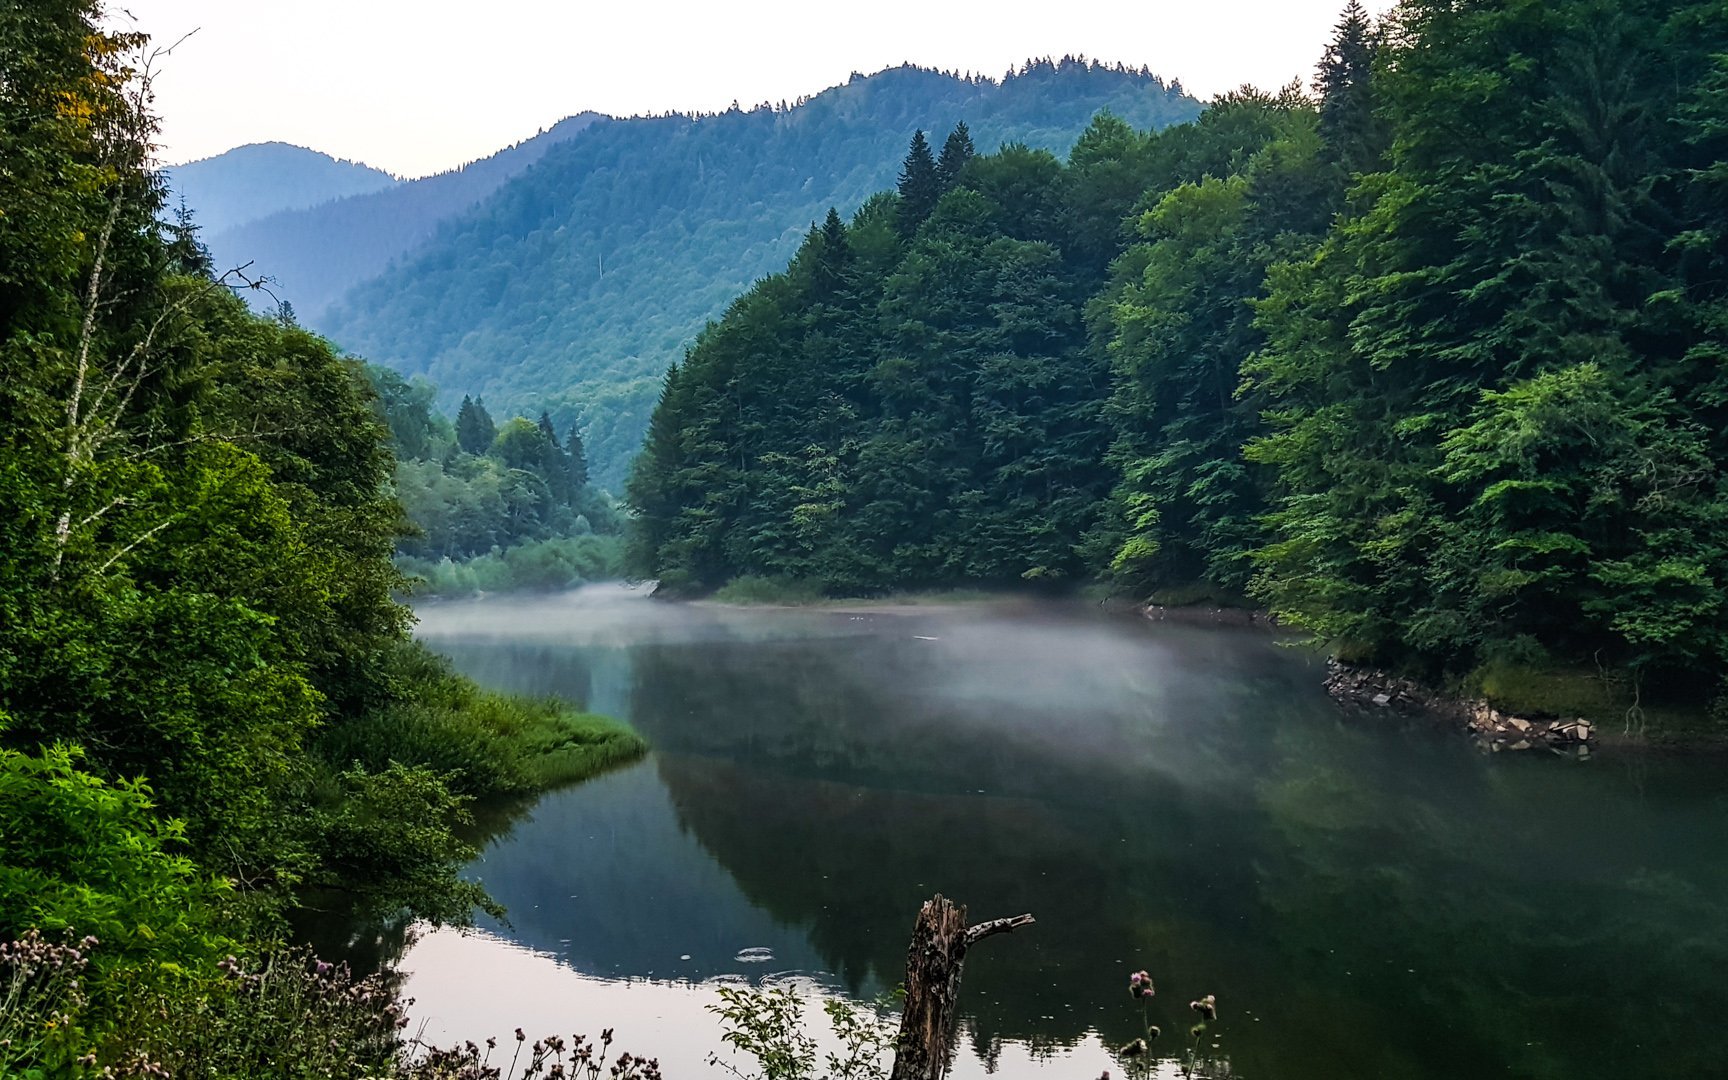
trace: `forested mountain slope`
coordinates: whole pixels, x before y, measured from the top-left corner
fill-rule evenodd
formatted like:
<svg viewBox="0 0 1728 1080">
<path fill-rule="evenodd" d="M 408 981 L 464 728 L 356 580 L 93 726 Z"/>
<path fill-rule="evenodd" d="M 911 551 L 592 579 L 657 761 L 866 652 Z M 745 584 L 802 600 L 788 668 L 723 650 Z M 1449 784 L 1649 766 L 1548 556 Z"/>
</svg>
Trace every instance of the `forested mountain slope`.
<svg viewBox="0 0 1728 1080">
<path fill-rule="evenodd" d="M 1142 129 L 1191 119 L 1199 103 L 1150 74 L 1066 61 L 1035 63 L 999 82 L 904 67 L 853 80 L 789 108 L 767 108 L 699 117 L 679 115 L 608 123 L 556 149 L 473 211 L 449 223 L 427 247 L 351 293 L 314 324 L 347 348 L 406 373 L 429 375 L 449 396 L 482 395 L 494 407 L 533 415 L 548 409 L 558 429 L 580 425 L 598 483 L 615 489 L 642 436 L 663 374 L 702 327 L 755 278 L 786 262 L 806 228 L 834 205 L 849 212 L 894 178 L 894 162 L 914 130 L 968 123 L 982 148 L 1012 141 L 1064 151 L 1097 111 L 1108 109 Z"/>
<path fill-rule="evenodd" d="M 515 175 L 528 168 L 555 145 L 605 118 L 590 112 L 566 118 L 539 135 L 480 160 L 443 173 L 300 209 L 269 208 L 231 229 L 219 225 L 205 209 L 211 202 L 187 198 L 219 267 L 252 264 L 247 273 L 272 278 L 271 293 L 291 303 L 299 316 L 313 326 L 329 303 L 352 285 L 383 270 L 389 263 L 432 236 L 440 222 L 474 206 Z M 211 191 L 205 199 L 244 205 L 249 197 L 245 190 L 222 189 Z M 254 295 L 254 302 L 273 307 L 275 303 L 262 293 Z"/>
<path fill-rule="evenodd" d="M 1348 655 L 1491 687 L 1570 687 L 1536 708 L 1606 714 L 1637 728 L 1653 700 L 1713 705 L 1714 724 L 1728 723 L 1728 107 L 1728 7 L 1694 0 L 1487 2 L 1404 0 L 1379 28 L 1353 3 L 1321 65 L 1316 94 L 1232 94 L 1191 124 L 1149 135 L 1097 122 L 1066 162 L 1015 148 L 945 170 L 914 142 L 895 191 L 806 235 L 789 267 L 746 292 L 671 374 L 631 482 L 639 573 L 702 588 L 745 574 L 795 577 L 839 593 L 918 585 L 1108 576 L 1141 594 L 1165 586 L 1244 590 Z M 1130 237 L 1112 227 L 1132 208 Z"/>
<path fill-rule="evenodd" d="M 358 162 L 336 159 L 314 150 L 277 141 L 240 146 L 218 155 L 167 169 L 170 210 L 183 199 L 207 234 L 234 228 L 281 211 L 304 209 L 346 197 L 378 191 L 397 185 L 398 179 L 386 172 Z"/>
</svg>

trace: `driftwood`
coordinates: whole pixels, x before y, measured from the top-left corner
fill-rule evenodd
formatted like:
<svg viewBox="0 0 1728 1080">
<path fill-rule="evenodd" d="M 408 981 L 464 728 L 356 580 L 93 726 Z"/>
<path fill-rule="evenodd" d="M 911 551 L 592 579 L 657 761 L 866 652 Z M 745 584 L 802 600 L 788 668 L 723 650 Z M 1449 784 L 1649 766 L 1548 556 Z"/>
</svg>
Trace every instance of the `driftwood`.
<svg viewBox="0 0 1728 1080">
<path fill-rule="evenodd" d="M 923 904 L 916 921 L 908 954 L 905 982 L 906 993 L 891 1080 L 942 1080 L 952 1059 L 952 1041 L 958 1016 L 957 1003 L 963 964 L 968 948 L 983 938 L 1031 924 L 1036 920 L 1029 914 L 997 919 L 967 927 L 965 906 L 957 906 L 939 894 Z"/>
</svg>

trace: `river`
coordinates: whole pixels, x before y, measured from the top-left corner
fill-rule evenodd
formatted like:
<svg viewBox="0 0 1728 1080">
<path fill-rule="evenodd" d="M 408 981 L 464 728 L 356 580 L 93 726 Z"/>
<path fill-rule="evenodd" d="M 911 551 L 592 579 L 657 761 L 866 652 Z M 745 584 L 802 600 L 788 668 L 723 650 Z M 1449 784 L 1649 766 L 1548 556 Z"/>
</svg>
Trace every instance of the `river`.
<svg viewBox="0 0 1728 1080">
<path fill-rule="evenodd" d="M 1393 721 L 1346 720 L 1321 691 L 1317 657 L 1258 630 L 1159 624 L 1076 605 L 1022 603 L 898 608 L 752 609 L 662 604 L 612 585 L 551 597 L 440 604 L 421 611 L 421 636 L 484 685 L 558 696 L 633 723 L 656 748 L 640 763 L 545 798 L 498 829 L 471 870 L 510 911 L 510 924 L 425 935 L 403 958 L 414 1015 L 434 1041 L 616 1028 L 621 1048 L 659 1057 L 668 1077 L 721 1076 L 705 1059 L 720 1047 L 715 987 L 745 981 L 870 1001 L 898 983 L 917 905 L 936 891 L 969 905 L 973 919 L 1033 912 L 1036 926 L 979 944 L 967 966 L 957 1076 L 1092 1077 L 1123 1069 L 1107 1050 L 1137 1036 L 1142 1014 L 1127 992 L 1130 971 L 1152 972 L 1159 1075 L 1174 1075 L 1197 996 L 1216 994 L 1220 1016 L 1203 1041 L 1217 1072 L 1259 1080 L 1488 1077 L 1595 1078 L 1728 1076 L 1728 762 L 1607 752 L 1583 762 L 1546 755 L 1483 755 L 1461 738 Z"/>
</svg>

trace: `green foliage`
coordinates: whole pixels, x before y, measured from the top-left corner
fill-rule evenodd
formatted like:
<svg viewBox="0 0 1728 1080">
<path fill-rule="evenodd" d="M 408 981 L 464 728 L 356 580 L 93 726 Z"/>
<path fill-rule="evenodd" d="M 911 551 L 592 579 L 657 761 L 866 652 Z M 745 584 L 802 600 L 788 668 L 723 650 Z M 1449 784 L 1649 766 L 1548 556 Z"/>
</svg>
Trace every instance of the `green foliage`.
<svg viewBox="0 0 1728 1080">
<path fill-rule="evenodd" d="M 525 795 L 586 777 L 640 756 L 646 747 L 638 735 L 606 718 L 571 711 L 555 701 L 541 701 L 484 691 L 451 671 L 445 662 L 418 645 L 406 645 L 393 660 L 393 677 L 414 687 L 414 696 L 323 732 L 317 746 L 320 757 L 341 767 L 355 766 L 377 774 L 396 764 L 429 769 L 454 793 L 471 798 Z"/>
<path fill-rule="evenodd" d="M 788 988 L 758 989 L 719 986 L 720 1003 L 706 1007 L 721 1018 L 725 1044 L 755 1059 L 759 1072 L 747 1072 L 713 1053 L 708 1060 L 743 1080 L 810 1080 L 819 1075 L 830 1080 L 884 1080 L 888 1073 L 883 1063 L 896 1035 L 893 1025 L 875 1010 L 858 1007 L 839 999 L 824 999 L 822 1007 L 841 1050 L 824 1053 L 819 1072 L 817 1042 L 804 1028 L 804 999 Z"/>
<path fill-rule="evenodd" d="M 723 603 L 737 604 L 796 605 L 814 603 L 823 599 L 823 591 L 810 583 L 784 578 L 772 578 L 753 575 L 743 575 L 730 581 L 713 593 L 713 599 Z"/>
<path fill-rule="evenodd" d="M 0 804 L 8 808 L 0 827 L 0 937 L 15 938 L 30 929 L 95 935 L 105 944 L 108 957 L 133 959 L 160 954 L 190 961 L 216 953 L 227 944 L 216 932 L 212 912 L 223 904 L 229 885 L 201 870 L 184 854 L 183 823 L 157 816 L 148 787 L 138 779 L 110 784 L 79 768 L 83 753 L 58 744 L 35 756 L 0 748 Z"/>
<path fill-rule="evenodd" d="M 858 78 L 804 101 L 706 116 L 675 115 L 600 122 L 546 150 L 538 163 L 483 198 L 472 198 L 435 230 L 418 221 L 416 232 L 433 237 L 386 268 L 384 259 L 334 306 L 302 304 L 313 324 L 352 349 L 404 373 L 426 375 L 447 390 L 446 409 L 464 394 L 483 395 L 495 410 L 536 414 L 546 408 L 560 431 L 580 428 L 597 486 L 619 492 L 650 419 L 664 370 L 752 279 L 785 265 L 808 226 L 833 206 L 846 216 L 895 180 L 895 169 L 915 128 L 942 130 L 964 117 L 979 148 L 992 149 L 1012 140 L 1046 150 L 1066 147 L 1100 108 L 1145 128 L 1188 119 L 1200 110 L 1196 101 L 1148 73 L 1066 60 L 1033 62 L 1000 81 L 905 67 Z M 296 219 L 323 247 L 304 257 L 299 289 L 311 288 L 324 260 L 347 261 L 350 234 L 366 238 L 383 226 L 352 220 L 346 230 Z M 377 195 L 362 198 L 383 218 L 415 213 L 408 184 L 397 203 Z M 245 249 L 299 247 L 304 241 L 287 226 Z M 237 250 L 223 237 L 216 251 Z M 337 203 L 327 217 L 349 214 Z"/>
<path fill-rule="evenodd" d="M 443 776 L 431 769 L 392 762 L 376 773 L 359 767 L 342 770 L 335 778 L 329 806 L 316 808 L 313 815 L 319 862 L 312 884 L 336 888 L 355 896 L 363 913 L 383 917 L 405 911 L 441 924 L 468 925 L 477 907 L 499 917 L 503 912 L 478 883 L 461 880 L 457 874 L 479 851 L 455 839 L 451 827 L 470 824 L 469 798 L 452 793 Z"/>
<path fill-rule="evenodd" d="M 1197 120 L 1148 134 L 1100 114 L 1066 161 L 1012 144 L 944 170 L 920 136 L 906 156 L 899 191 L 809 232 L 785 271 L 757 282 L 669 373 L 630 486 L 633 569 L 690 592 L 741 578 L 806 582 L 830 595 L 953 582 L 1063 581 L 1101 573 L 1142 596 L 1175 590 L 1256 595 L 1286 621 L 1363 658 L 1454 677 L 1499 660 L 1610 670 L 1641 709 L 1645 690 L 1698 706 L 1717 690 L 1728 654 L 1724 625 L 1728 319 L 1727 17 L 1718 6 L 1687 1 L 1452 4 L 1409 0 L 1377 27 L 1351 3 L 1319 67 L 1315 94 L 1244 90 L 1218 98 Z"/>
</svg>

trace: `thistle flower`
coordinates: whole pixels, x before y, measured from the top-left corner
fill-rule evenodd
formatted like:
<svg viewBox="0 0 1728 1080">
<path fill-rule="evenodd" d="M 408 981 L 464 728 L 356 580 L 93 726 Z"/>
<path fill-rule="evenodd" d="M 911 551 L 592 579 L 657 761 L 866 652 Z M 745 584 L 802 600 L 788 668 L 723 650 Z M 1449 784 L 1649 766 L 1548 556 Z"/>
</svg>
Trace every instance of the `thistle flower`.
<svg viewBox="0 0 1728 1080">
<path fill-rule="evenodd" d="M 1190 1003 L 1190 1008 L 1200 1014 L 1207 1021 L 1214 1021 L 1217 1017 L 1217 1012 L 1215 995 L 1208 995 Z"/>
<path fill-rule="evenodd" d="M 1130 995 L 1136 999 L 1154 996 L 1155 991 L 1152 979 L 1147 971 L 1143 970 L 1131 974 L 1129 988 Z"/>
</svg>

